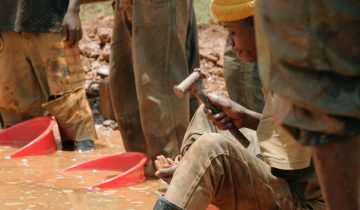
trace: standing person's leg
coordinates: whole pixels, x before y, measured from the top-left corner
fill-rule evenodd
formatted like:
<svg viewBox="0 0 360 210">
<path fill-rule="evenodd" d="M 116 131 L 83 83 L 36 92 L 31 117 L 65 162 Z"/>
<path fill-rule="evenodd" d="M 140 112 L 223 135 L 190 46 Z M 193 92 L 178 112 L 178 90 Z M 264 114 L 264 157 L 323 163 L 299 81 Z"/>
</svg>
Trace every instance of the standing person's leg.
<svg viewBox="0 0 360 210">
<path fill-rule="evenodd" d="M 4 128 L 4 122 L 1 115 L 1 110 L 0 113 L 0 129 L 3 128 Z"/>
<path fill-rule="evenodd" d="M 323 144 L 314 147 L 314 160 L 316 169 L 325 199 L 331 210 L 343 209 L 352 210 L 356 210 L 360 209 L 360 154 L 359 150 L 360 146 L 360 135 L 346 138 L 345 137 Z"/>
<path fill-rule="evenodd" d="M 26 46 L 28 56 L 44 95 L 46 96 L 47 100 L 42 106 L 54 116 L 59 126 L 59 128 L 63 150 L 89 150 L 94 148 L 94 141 L 97 137 L 94 124 L 91 110 L 87 100 L 84 88 L 85 77 L 85 73 L 82 68 L 80 60 L 80 51 L 78 47 L 70 47 L 65 41 L 64 43 L 62 34 L 58 33 L 37 33 L 29 35 L 28 39 L 32 41 Z"/>
<path fill-rule="evenodd" d="M 189 121 L 189 108 L 188 97 L 180 101 L 173 93 L 173 86 L 181 82 L 188 74 L 188 67 L 185 48 L 186 33 L 189 21 L 190 1 L 188 0 L 177 1 L 169 0 L 139 0 L 133 2 L 133 41 L 132 45 L 135 77 L 137 94 L 140 105 L 141 119 L 142 125 L 148 148 L 148 154 L 151 159 L 155 159 L 159 155 L 163 155 L 172 158 L 179 154 L 181 143 Z"/>
<path fill-rule="evenodd" d="M 195 10 L 193 6 L 193 0 L 192 2 L 189 19 L 189 23 L 187 31 L 186 44 L 186 53 L 188 62 L 189 74 L 193 72 L 195 68 L 199 68 L 200 66 L 200 56 L 199 52 L 198 35 L 197 23 L 196 19 Z M 199 103 L 194 95 L 190 94 L 190 118 L 193 116 L 197 109 L 199 105 Z"/>
<path fill-rule="evenodd" d="M 200 67 L 200 58 L 199 49 L 198 34 L 197 21 L 194 7 L 193 6 L 193 0 L 191 0 L 191 4 L 189 14 L 189 22 L 187 30 L 186 43 L 186 52 L 188 63 L 189 73 L 193 73 L 194 69 Z"/>
<path fill-rule="evenodd" d="M 28 44 L 29 40 L 24 38 L 24 34 L 15 32 L 0 32 L 0 67 L 1 71 L 0 76 L 0 110 L 5 128 L 20 122 L 34 117 L 43 115 L 45 111 L 41 106 L 42 103 L 46 101 L 46 99 L 37 80 L 35 72 L 31 64 L 25 54 L 25 48 Z"/>
<path fill-rule="evenodd" d="M 132 25 L 126 14 L 127 10 L 131 9 L 131 2 L 127 0 L 121 0 L 121 5 L 119 0 L 117 0 L 115 4 L 115 17 L 111 47 L 110 68 L 110 91 L 115 115 L 126 151 L 132 151 L 141 152 L 147 154 L 146 143 L 141 124 L 140 118 L 139 103 L 137 99 L 135 84 L 135 80 L 133 70 L 132 53 L 131 44 L 132 46 L 131 33 Z"/>
</svg>

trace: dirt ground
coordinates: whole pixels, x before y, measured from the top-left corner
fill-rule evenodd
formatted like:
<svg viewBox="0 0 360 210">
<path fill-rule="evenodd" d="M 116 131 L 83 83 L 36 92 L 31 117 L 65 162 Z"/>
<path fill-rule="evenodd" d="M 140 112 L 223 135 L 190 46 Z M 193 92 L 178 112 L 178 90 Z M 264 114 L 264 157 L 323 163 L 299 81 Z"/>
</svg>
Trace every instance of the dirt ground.
<svg viewBox="0 0 360 210">
<path fill-rule="evenodd" d="M 105 16 L 96 20 L 83 22 L 83 26 L 84 36 L 79 45 L 81 50 L 83 66 L 86 72 L 87 78 L 86 86 L 87 90 L 87 95 L 93 111 L 96 123 L 101 124 L 104 119 L 100 112 L 101 101 L 99 95 L 99 85 L 103 79 L 107 78 L 109 74 L 110 45 L 112 34 L 113 16 Z M 201 68 L 207 75 L 204 89 L 207 93 L 211 92 L 225 96 L 227 96 L 224 81 L 222 69 L 223 65 L 223 51 L 225 44 L 226 33 L 220 26 L 211 24 L 202 24 L 198 26 L 199 32 L 199 39 L 201 63 Z"/>
</svg>

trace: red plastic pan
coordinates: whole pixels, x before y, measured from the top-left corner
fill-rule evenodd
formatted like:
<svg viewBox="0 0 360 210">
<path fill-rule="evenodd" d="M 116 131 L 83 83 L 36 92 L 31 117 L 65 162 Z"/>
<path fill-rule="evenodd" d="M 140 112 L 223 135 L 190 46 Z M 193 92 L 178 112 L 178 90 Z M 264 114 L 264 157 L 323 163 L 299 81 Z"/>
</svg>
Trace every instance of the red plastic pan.
<svg viewBox="0 0 360 210">
<path fill-rule="evenodd" d="M 69 167 L 63 170 L 62 172 L 69 172 L 77 170 L 101 170 L 118 171 L 121 173 L 116 176 L 102 182 L 94 185 L 89 188 L 112 188 L 125 186 L 137 183 L 142 181 L 145 179 L 144 174 L 144 165 L 148 159 L 144 154 L 135 152 L 127 152 L 119 154 L 111 155 L 79 163 Z"/>
<path fill-rule="evenodd" d="M 43 155 L 51 153 L 57 150 L 57 148 L 53 132 L 53 128 L 55 124 L 54 120 L 50 117 L 40 117 L 22 122 L 4 130 L 0 132 L 0 145 L 6 145 L 15 147 L 20 149 L 6 157 L 12 158 L 16 158 L 26 156 Z"/>
</svg>

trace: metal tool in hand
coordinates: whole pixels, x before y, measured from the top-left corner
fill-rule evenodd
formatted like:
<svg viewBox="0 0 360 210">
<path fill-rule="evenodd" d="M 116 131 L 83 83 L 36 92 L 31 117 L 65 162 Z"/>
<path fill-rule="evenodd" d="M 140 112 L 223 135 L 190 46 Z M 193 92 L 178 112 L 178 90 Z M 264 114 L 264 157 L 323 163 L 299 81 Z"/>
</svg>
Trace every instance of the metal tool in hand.
<svg viewBox="0 0 360 210">
<path fill-rule="evenodd" d="M 205 75 L 199 70 L 201 69 L 195 69 L 193 73 L 188 76 L 184 81 L 174 87 L 174 91 L 175 95 L 179 98 L 183 98 L 186 93 L 190 91 L 191 93 L 209 109 L 215 114 L 219 113 L 222 111 L 221 110 L 212 104 L 209 100 L 207 96 L 202 90 L 201 82 L 204 77 L 205 79 Z M 246 148 L 247 148 L 250 143 L 248 139 L 232 124 L 232 127 L 228 129 L 231 134 Z"/>
</svg>

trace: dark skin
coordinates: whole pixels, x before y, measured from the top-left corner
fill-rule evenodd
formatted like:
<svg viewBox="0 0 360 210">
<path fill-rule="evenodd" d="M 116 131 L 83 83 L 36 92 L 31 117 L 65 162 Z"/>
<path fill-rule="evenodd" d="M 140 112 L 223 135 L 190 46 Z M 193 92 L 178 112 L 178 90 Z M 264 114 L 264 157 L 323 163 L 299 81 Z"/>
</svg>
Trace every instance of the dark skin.
<svg viewBox="0 0 360 210">
<path fill-rule="evenodd" d="M 227 130 L 233 125 L 238 128 L 243 128 L 245 127 L 251 129 L 256 130 L 260 121 L 261 114 L 250 110 L 231 100 L 213 95 L 209 95 L 210 102 L 221 110 L 223 111 L 215 115 L 211 110 L 204 107 L 204 111 L 207 115 L 208 119 L 220 130 Z M 243 20 L 230 22 L 222 22 L 223 27 L 228 30 L 228 39 L 232 46 L 232 49 L 240 60 L 251 63 L 256 61 L 257 57 L 254 26 L 248 18 Z M 172 177 L 178 165 L 173 161 L 160 155 L 155 161 L 155 165 L 157 169 L 155 175 L 168 183 L 170 183 Z"/>
<path fill-rule="evenodd" d="M 81 21 L 79 16 L 80 6 L 80 0 L 70 0 L 67 12 L 63 20 L 63 32 L 65 41 L 67 41 L 71 47 L 77 44 L 82 37 L 82 32 Z"/>
<path fill-rule="evenodd" d="M 167 183 L 170 184 L 170 182 L 177 167 L 177 163 L 169 158 L 167 158 L 161 155 L 157 157 L 157 160 L 155 160 L 155 165 L 157 170 L 154 175 L 160 178 Z"/>
<path fill-rule="evenodd" d="M 204 106 L 204 111 L 207 115 L 208 119 L 212 121 L 212 122 L 218 129 L 222 130 L 226 130 L 230 128 L 234 125 L 238 128 L 248 128 L 254 130 L 256 130 L 258 126 L 260 120 L 261 114 L 248 109 L 233 101 L 232 100 L 216 96 L 217 95 L 208 95 L 209 99 L 214 105 L 222 110 L 219 114 L 214 114 L 211 110 L 205 107 Z"/>
<path fill-rule="evenodd" d="M 255 62 L 257 59 L 257 55 L 255 37 L 255 32 L 254 27 L 252 21 L 253 20 L 248 18 L 238 21 L 226 22 L 222 22 L 223 27 L 228 31 L 228 39 L 231 45 L 232 45 L 232 49 L 240 60 L 251 63 Z"/>
</svg>

